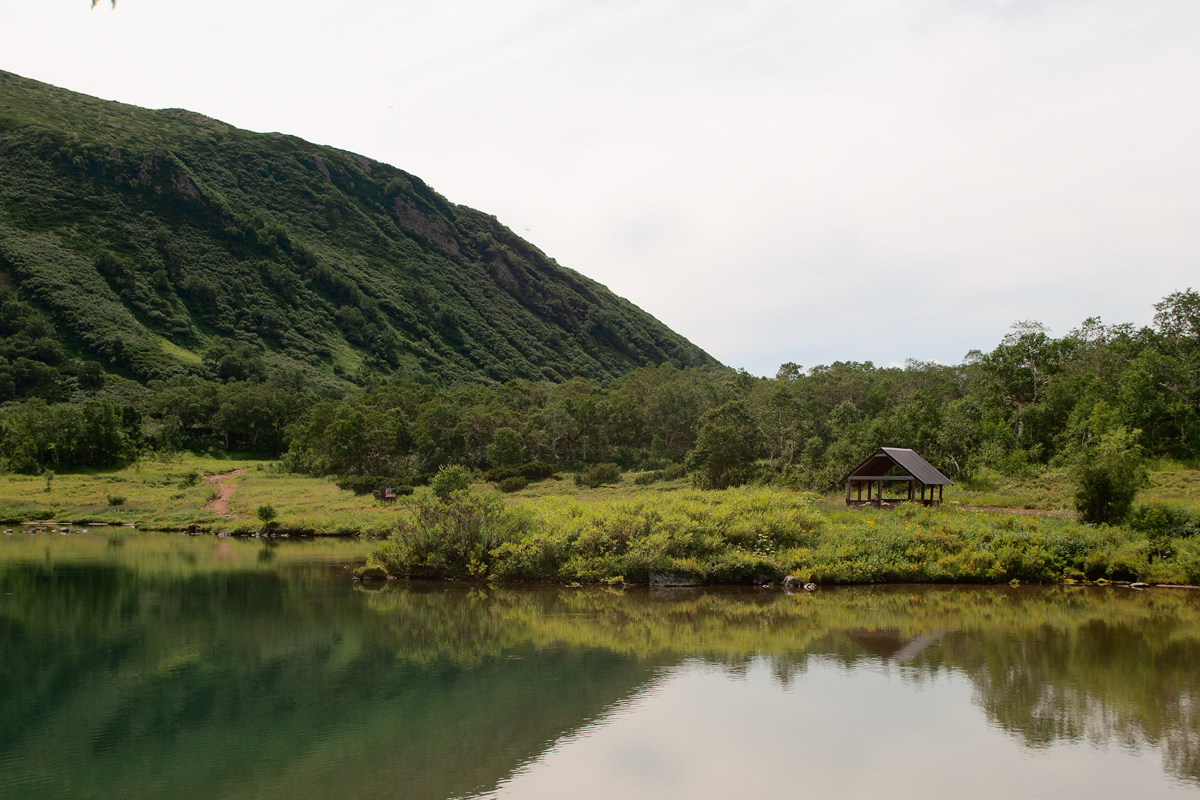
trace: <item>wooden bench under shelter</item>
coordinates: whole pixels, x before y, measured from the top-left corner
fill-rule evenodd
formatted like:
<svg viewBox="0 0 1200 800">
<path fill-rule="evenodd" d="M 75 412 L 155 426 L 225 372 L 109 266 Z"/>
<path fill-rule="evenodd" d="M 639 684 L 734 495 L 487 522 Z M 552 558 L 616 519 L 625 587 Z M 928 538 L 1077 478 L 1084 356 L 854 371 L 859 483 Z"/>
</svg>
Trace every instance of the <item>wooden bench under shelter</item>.
<svg viewBox="0 0 1200 800">
<path fill-rule="evenodd" d="M 904 502 L 916 502 L 929 507 L 941 506 L 942 500 L 942 487 L 954 483 L 910 448 L 881 447 L 841 481 L 847 485 L 846 502 L 847 506 L 873 506 L 880 509 L 886 504 Z M 898 482 L 907 482 L 907 497 L 884 499 L 884 483 L 894 484 Z M 866 499 L 862 497 L 866 487 Z M 926 488 L 930 490 L 926 499 Z M 934 498 L 934 486 L 937 490 Z"/>
</svg>

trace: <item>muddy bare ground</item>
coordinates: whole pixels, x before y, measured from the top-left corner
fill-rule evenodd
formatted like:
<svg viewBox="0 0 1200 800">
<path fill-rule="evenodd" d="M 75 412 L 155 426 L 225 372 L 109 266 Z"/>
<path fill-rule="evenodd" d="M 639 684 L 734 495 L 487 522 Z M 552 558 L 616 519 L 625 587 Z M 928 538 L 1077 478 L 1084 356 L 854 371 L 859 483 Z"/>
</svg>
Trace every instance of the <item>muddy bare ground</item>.
<svg viewBox="0 0 1200 800">
<path fill-rule="evenodd" d="M 246 469 L 237 469 L 229 472 L 205 476 L 203 479 L 205 483 L 216 487 L 217 495 L 206 504 L 206 510 L 211 511 L 221 517 L 230 519 L 235 517 L 229 513 L 229 502 L 235 491 L 235 486 L 231 483 L 226 483 L 225 479 L 232 478 L 244 473 Z"/>
</svg>

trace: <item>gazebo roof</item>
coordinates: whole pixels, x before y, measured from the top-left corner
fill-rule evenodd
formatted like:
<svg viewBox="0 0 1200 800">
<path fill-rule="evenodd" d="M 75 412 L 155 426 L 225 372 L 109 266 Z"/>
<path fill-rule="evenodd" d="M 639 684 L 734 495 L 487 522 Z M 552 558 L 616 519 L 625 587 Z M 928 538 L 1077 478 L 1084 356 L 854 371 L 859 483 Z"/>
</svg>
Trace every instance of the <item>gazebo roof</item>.
<svg viewBox="0 0 1200 800">
<path fill-rule="evenodd" d="M 953 482 L 911 449 L 882 447 L 863 462 L 844 478 L 840 483 L 845 483 L 852 478 L 868 480 L 885 476 L 892 468 L 898 466 L 925 485 L 953 485 Z"/>
</svg>

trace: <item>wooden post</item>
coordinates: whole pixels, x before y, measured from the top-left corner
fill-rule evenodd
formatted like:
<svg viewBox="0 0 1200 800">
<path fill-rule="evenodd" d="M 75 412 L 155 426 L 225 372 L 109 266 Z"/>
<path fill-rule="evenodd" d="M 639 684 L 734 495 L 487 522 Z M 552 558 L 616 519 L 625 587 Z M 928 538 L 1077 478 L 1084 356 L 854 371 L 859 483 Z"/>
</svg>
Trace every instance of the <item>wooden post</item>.
<svg viewBox="0 0 1200 800">
<path fill-rule="evenodd" d="M 942 503 L 942 485 L 938 485 L 938 505 L 940 506 Z"/>
<path fill-rule="evenodd" d="M 883 487 L 884 483 L 881 478 L 878 482 L 878 487 L 877 506 L 882 510 L 883 500 Z"/>
</svg>

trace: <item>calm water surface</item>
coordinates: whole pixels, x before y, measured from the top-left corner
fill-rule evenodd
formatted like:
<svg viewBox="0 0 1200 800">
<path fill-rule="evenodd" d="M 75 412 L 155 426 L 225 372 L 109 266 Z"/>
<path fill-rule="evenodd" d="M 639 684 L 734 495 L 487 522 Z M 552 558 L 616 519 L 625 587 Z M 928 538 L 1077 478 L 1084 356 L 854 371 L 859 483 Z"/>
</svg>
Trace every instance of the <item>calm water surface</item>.
<svg viewBox="0 0 1200 800">
<path fill-rule="evenodd" d="M 725 797 L 800 793 L 831 797 L 1200 797 L 1200 592 L 1119 589 L 894 587 L 822 590 L 791 597 L 775 591 L 485 589 L 395 582 L 379 588 L 354 587 L 345 566 L 360 561 L 369 545 L 345 541 L 279 544 L 159 534 L 0 535 L 0 798 L 198 798 Z"/>
</svg>

